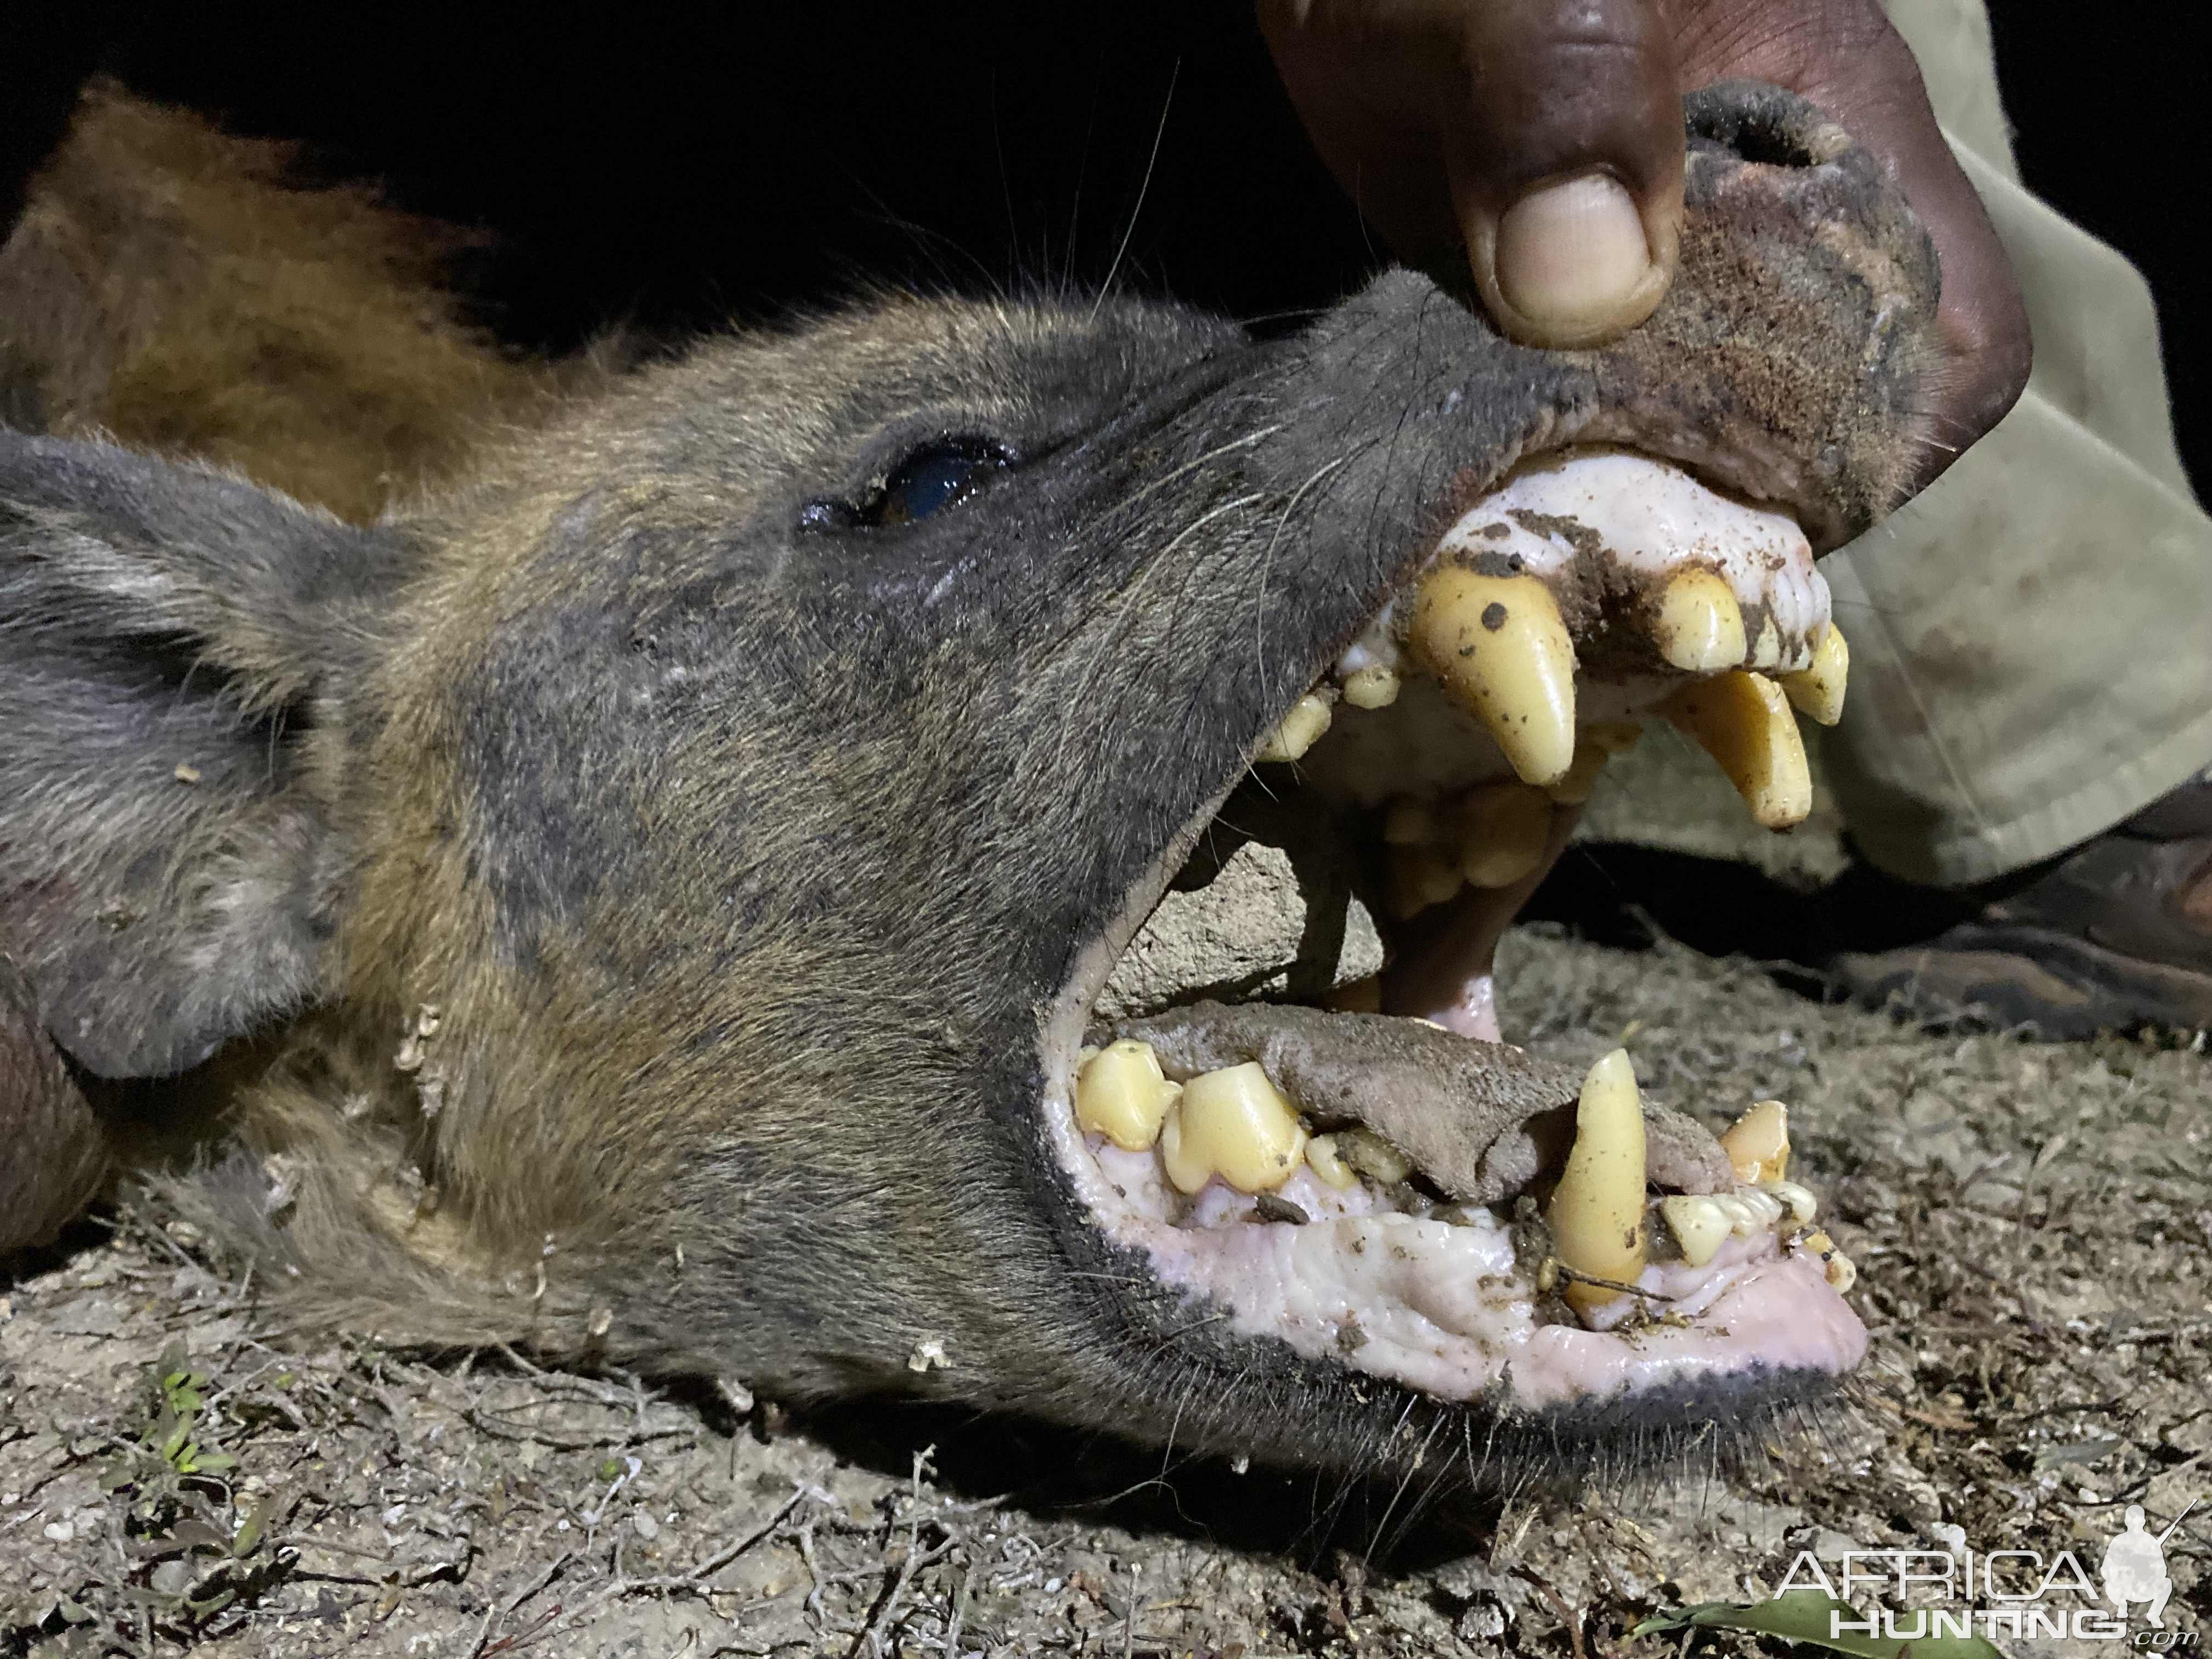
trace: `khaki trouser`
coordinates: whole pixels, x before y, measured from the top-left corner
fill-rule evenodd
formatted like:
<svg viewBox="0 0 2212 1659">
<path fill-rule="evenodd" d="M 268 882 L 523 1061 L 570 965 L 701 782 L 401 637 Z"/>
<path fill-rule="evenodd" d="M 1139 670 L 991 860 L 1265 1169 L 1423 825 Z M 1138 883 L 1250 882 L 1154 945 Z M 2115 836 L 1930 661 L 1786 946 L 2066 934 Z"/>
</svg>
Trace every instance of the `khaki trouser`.
<svg viewBox="0 0 2212 1659">
<path fill-rule="evenodd" d="M 1977 882 L 2049 856 L 2113 825 L 2212 763 L 2212 522 L 2193 500 L 2174 447 L 2153 308 L 2142 278 L 2121 256 L 2053 212 L 2020 185 L 1996 88 L 1984 0 L 1886 0 L 1890 15 L 1919 59 L 1938 118 L 1988 208 L 2021 281 L 2033 331 L 2035 369 L 2019 405 L 1922 497 L 1824 564 L 1853 659 L 1845 719 L 1824 745 L 1824 768 L 1863 853 L 1905 879 L 1948 884 Z"/>
</svg>

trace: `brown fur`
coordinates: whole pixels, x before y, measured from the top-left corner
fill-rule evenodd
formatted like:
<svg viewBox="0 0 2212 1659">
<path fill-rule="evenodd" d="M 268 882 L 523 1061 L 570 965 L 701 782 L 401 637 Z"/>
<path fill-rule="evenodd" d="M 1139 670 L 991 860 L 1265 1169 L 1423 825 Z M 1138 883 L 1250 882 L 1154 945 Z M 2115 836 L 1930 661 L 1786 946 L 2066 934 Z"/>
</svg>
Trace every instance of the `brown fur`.
<svg viewBox="0 0 2212 1659">
<path fill-rule="evenodd" d="M 349 245 L 384 291 L 325 380 L 280 370 L 260 416 L 176 384 L 216 459 L 359 510 L 465 451 L 464 471 L 423 501 L 358 527 L 224 476 L 104 446 L 0 434 L 0 927 L 24 966 L 50 1038 L 96 1079 L 210 1070 L 244 1152 L 178 1190 L 209 1227 L 270 1265 L 302 1316 L 428 1341 L 526 1340 L 550 1352 L 729 1372 L 792 1395 L 898 1387 L 1281 1458 L 1392 1462 L 1428 1431 L 1473 1443 L 1474 1413 L 1347 1377 L 1199 1319 L 1087 1222 L 1039 1132 L 1036 1103 L 1080 978 L 1109 954 L 1178 839 L 1238 776 L 1279 714 L 1407 576 L 1457 505 L 1533 448 L 1623 433 L 1790 503 L 1833 541 L 1901 498 L 1919 461 L 1913 408 L 1935 299 L 1933 255 L 1872 162 L 1782 94 L 1734 88 L 1693 102 L 1692 221 L 1680 281 L 1649 328 L 1613 351 L 1555 355 L 1512 347 L 1419 278 L 1391 273 L 1283 342 L 1160 305 L 886 301 L 797 331 L 711 343 L 523 425 L 486 430 L 513 389 L 378 232 Z M 899 527 L 868 523 L 866 505 L 904 458 L 951 434 L 981 433 L 1015 457 L 971 501 Z M 160 345 L 81 304 L 47 313 L 59 344 L 19 343 L 38 384 L 161 385 L 159 374 L 52 378 L 100 337 L 235 386 L 252 380 L 251 345 Z M 373 477 L 273 441 L 265 419 L 359 374 L 378 433 Z M 1611 1433 L 1620 1414 L 1735 1410 L 1740 1400 L 1668 1396 L 1503 1431 L 1501 1457 Z M 159 296 L 160 336 L 231 325 L 173 294 L 217 265 L 150 253 L 124 289 Z M 337 288 L 270 277 L 244 340 L 304 339 Z M 1715 135 L 1731 122 L 1804 150 L 1790 163 L 1749 161 Z M 471 392 L 451 427 L 425 425 L 444 374 Z M 908 1369 L 925 1340 L 949 1349 L 948 1370 Z M 265 197 L 274 155 L 246 151 Z"/>
</svg>

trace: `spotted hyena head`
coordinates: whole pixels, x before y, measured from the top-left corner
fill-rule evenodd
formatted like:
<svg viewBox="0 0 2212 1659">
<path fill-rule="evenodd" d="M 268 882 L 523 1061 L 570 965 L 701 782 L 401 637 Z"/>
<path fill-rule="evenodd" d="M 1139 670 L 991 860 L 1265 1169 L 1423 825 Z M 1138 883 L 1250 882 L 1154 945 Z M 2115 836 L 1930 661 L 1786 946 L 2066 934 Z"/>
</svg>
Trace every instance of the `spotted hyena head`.
<svg viewBox="0 0 2212 1659">
<path fill-rule="evenodd" d="M 1926 453 L 1911 422 L 1936 294 L 1928 246 L 1869 157 L 1785 94 L 1741 86 L 1695 98 L 1683 274 L 1660 313 L 1618 349 L 1563 355 L 1516 348 L 1419 276 L 1395 272 L 1285 338 L 1155 303 L 886 301 L 800 330 L 707 343 L 486 448 L 465 480 L 368 526 L 348 525 L 223 473 L 52 435 L 0 440 L 1 931 L 42 1034 L 82 1079 L 192 1076 L 244 1149 L 180 1191 L 319 1316 L 437 1340 L 521 1340 L 557 1352 L 730 1375 L 795 1396 L 899 1388 L 1288 1462 L 1389 1462 L 1431 1443 L 1572 1451 L 1636 1427 L 1739 1417 L 1848 1371 L 1864 1343 L 1773 1107 L 1727 1134 L 1639 1104 L 1626 1056 L 1579 1075 L 1498 1042 L 1488 954 L 1603 763 L 1645 718 L 1671 719 L 1710 748 L 1766 823 L 1802 816 L 1805 769 L 1790 705 L 1832 719 L 1844 666 L 1814 561 L 1905 495 Z"/>
</svg>

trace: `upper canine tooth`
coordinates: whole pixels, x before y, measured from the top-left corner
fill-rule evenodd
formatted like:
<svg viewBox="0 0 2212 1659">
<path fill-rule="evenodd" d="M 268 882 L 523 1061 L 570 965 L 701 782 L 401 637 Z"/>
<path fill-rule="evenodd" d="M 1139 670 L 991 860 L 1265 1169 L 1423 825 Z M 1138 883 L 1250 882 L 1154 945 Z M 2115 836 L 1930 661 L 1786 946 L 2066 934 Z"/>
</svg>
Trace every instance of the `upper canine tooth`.
<svg viewBox="0 0 2212 1659">
<path fill-rule="evenodd" d="M 1786 1180 L 1790 1152 L 1786 1105 L 1777 1099 L 1759 1102 L 1745 1112 L 1718 1141 L 1739 1180 L 1749 1183 Z"/>
<path fill-rule="evenodd" d="M 1250 1194 L 1273 1189 L 1294 1173 L 1305 1155 L 1308 1137 L 1291 1108 L 1257 1062 L 1249 1062 L 1192 1078 L 1164 1124 L 1159 1149 L 1170 1179 L 1184 1194 L 1195 1194 L 1216 1174 L 1235 1188 Z"/>
<path fill-rule="evenodd" d="M 1709 1263 L 1732 1231 L 1732 1216 L 1711 1197 L 1701 1195 L 1674 1195 L 1662 1199 L 1659 1206 L 1680 1246 L 1685 1262 L 1692 1267 L 1702 1267 Z"/>
<path fill-rule="evenodd" d="M 1783 692 L 1774 682 L 1758 673 L 1738 671 L 1681 687 L 1660 705 L 1660 712 L 1713 757 L 1744 799 L 1755 821 L 1771 830 L 1794 827 L 1809 814 L 1812 803 L 1810 773 L 1802 740 Z"/>
<path fill-rule="evenodd" d="M 1532 575 L 1491 576 L 1448 563 L 1431 571 L 1420 585 L 1408 636 L 1409 646 L 1455 701 L 1477 716 L 1524 782 L 1541 787 L 1556 783 L 1565 775 L 1575 750 L 1575 653 L 1557 602 L 1545 582 Z"/>
<path fill-rule="evenodd" d="M 1510 886 L 1534 872 L 1542 861 L 1551 833 L 1552 799 L 1543 791 L 1516 783 L 1503 783 L 1474 789 L 1462 801 L 1460 814 L 1463 834 L 1459 869 L 1468 883 L 1474 887 L 1492 890 Z"/>
<path fill-rule="evenodd" d="M 1344 700 L 1356 708 L 1371 709 L 1387 707 L 1395 702 L 1401 690 L 1401 678 L 1395 670 L 1377 665 L 1357 670 L 1345 678 L 1342 683 Z"/>
<path fill-rule="evenodd" d="M 1729 584 L 1713 570 L 1692 567 L 1674 574 L 1659 595 L 1651 629 L 1653 640 L 1664 660 L 1686 672 L 1702 673 L 1739 665 L 1746 659 L 1746 636 L 1741 609 Z"/>
<path fill-rule="evenodd" d="M 1079 1126 L 1086 1132 L 1101 1133 L 1120 1148 L 1132 1152 L 1149 1149 L 1158 1139 L 1163 1121 L 1182 1087 L 1165 1078 L 1152 1047 L 1137 1039 L 1122 1039 L 1106 1045 L 1086 1062 L 1076 1079 L 1075 1113 Z"/>
<path fill-rule="evenodd" d="M 1593 1065 L 1580 1090 L 1575 1141 L 1547 1213 L 1559 1261 L 1577 1272 L 1619 1282 L 1634 1283 L 1646 1261 L 1645 1132 L 1638 1086 L 1626 1051 L 1616 1048 Z M 1620 1292 L 1570 1280 L 1563 1293 L 1577 1311 L 1589 1312 L 1616 1299 Z"/>
<path fill-rule="evenodd" d="M 1810 663 L 1806 668 L 1781 677 L 1778 682 L 1792 706 L 1821 726 L 1834 726 L 1840 719 L 1845 697 L 1849 663 L 1848 647 L 1840 629 L 1832 621 L 1814 647 Z"/>
<path fill-rule="evenodd" d="M 1307 693 L 1296 702 L 1261 746 L 1254 759 L 1260 762 L 1288 762 L 1300 759 L 1328 729 L 1333 717 L 1329 702 L 1317 694 Z"/>
</svg>

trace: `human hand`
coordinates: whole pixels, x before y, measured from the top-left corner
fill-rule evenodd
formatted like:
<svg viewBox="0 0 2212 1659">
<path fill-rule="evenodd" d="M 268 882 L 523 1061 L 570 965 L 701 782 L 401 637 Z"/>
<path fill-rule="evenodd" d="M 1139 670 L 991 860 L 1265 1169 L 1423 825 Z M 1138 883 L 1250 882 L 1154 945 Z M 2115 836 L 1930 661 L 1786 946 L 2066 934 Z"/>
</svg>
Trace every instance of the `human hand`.
<svg viewBox="0 0 2212 1659">
<path fill-rule="evenodd" d="M 1260 20 L 1285 82 L 1322 156 L 1400 257 L 1438 274 L 1468 270 L 1486 309 L 1505 334 L 1526 343 L 1561 348 L 1601 344 L 1641 322 L 1658 304 L 1674 272 L 1683 204 L 1683 92 L 1721 79 L 1751 78 L 1777 83 L 1815 101 L 1887 165 L 1932 236 L 1942 268 L 1938 333 L 1944 360 L 1931 376 L 1932 419 L 1947 459 L 1990 428 L 2020 394 L 2031 358 L 2027 320 L 2016 282 L 1981 203 L 1942 137 L 1910 50 L 1870 0 L 1259 0 Z"/>
</svg>

